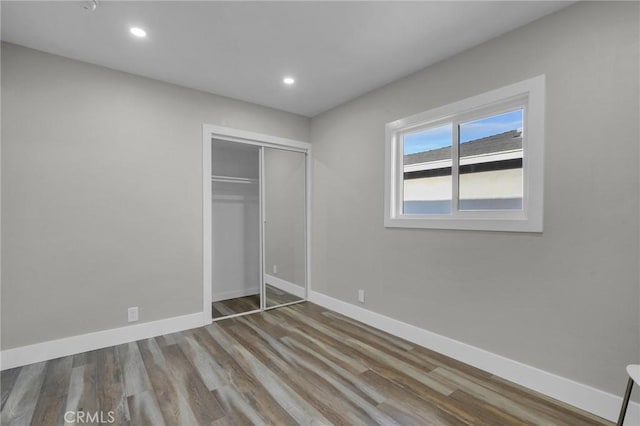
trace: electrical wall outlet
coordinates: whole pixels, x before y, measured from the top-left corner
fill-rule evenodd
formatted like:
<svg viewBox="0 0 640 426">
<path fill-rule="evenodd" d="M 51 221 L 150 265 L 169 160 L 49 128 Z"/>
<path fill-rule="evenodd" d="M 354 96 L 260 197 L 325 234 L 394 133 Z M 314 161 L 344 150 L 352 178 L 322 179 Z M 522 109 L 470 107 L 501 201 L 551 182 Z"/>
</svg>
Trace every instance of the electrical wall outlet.
<svg viewBox="0 0 640 426">
<path fill-rule="evenodd" d="M 273 266 L 273 273 L 276 274 L 277 274 L 277 266 L 275 263 Z"/>
<path fill-rule="evenodd" d="M 133 322 L 138 321 L 138 307 L 132 307 L 128 308 L 128 322 Z"/>
<path fill-rule="evenodd" d="M 361 289 L 359 289 L 358 292 L 358 301 L 361 303 L 365 303 L 365 290 Z"/>
</svg>

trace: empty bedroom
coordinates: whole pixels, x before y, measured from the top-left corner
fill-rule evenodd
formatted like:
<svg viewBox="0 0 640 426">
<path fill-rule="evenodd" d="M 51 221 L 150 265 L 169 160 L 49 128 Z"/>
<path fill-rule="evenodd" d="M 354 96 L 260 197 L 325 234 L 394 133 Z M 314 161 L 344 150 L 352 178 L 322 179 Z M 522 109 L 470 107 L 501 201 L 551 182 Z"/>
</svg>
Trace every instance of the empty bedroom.
<svg viewBox="0 0 640 426">
<path fill-rule="evenodd" d="M 626 1 L 4 1 L 0 2 L 1 32 L 0 424 L 4 426 L 108 424 L 127 425 L 640 425 L 640 2 Z"/>
</svg>

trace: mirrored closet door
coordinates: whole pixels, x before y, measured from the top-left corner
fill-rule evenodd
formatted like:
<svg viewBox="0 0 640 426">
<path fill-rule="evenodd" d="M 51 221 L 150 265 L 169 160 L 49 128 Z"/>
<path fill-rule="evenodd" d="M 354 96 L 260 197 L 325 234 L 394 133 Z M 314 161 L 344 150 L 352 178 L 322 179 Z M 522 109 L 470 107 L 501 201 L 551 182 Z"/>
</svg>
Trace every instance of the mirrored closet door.
<svg viewBox="0 0 640 426">
<path fill-rule="evenodd" d="M 249 140 L 234 136 L 238 131 L 213 126 L 209 127 L 231 133 L 217 136 L 212 131 L 208 139 L 205 125 L 204 151 L 205 157 L 203 168 L 210 181 L 204 179 L 204 193 L 211 192 L 211 204 L 203 207 L 205 237 L 203 269 L 205 311 L 210 304 L 212 321 L 300 302 L 307 299 L 308 271 L 308 225 L 307 221 L 309 144 L 254 134 L 265 139 Z"/>
<path fill-rule="evenodd" d="M 264 228 L 264 268 L 265 300 L 266 308 L 275 307 L 306 299 L 306 198 L 305 194 L 306 184 L 306 157 L 304 153 L 280 149 L 264 148 L 264 177 L 263 186 L 265 196 L 263 206 Z"/>
</svg>

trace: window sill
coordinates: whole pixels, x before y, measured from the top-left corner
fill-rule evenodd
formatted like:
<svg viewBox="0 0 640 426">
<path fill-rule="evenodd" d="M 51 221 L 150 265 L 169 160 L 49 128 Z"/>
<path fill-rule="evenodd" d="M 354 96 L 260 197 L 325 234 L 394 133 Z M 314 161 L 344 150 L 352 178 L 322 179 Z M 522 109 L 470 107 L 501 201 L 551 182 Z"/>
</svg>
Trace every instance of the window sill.
<svg viewBox="0 0 640 426">
<path fill-rule="evenodd" d="M 431 229 L 468 230 L 510 232 L 539 233 L 543 233 L 543 224 L 541 218 L 537 220 L 532 218 L 513 218 L 509 219 L 501 218 L 492 218 L 488 217 L 484 219 L 475 218 L 443 216 L 426 217 L 422 216 L 416 217 L 403 216 L 394 218 L 385 218 L 384 226 L 388 228 L 408 228 Z"/>
</svg>

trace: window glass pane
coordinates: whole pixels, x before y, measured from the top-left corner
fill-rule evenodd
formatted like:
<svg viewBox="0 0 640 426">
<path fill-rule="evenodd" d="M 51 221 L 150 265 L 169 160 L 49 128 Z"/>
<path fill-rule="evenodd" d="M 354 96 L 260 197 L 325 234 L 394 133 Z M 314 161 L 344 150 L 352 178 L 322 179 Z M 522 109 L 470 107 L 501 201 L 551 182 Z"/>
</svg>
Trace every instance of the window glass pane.
<svg viewBox="0 0 640 426">
<path fill-rule="evenodd" d="M 452 197 L 451 158 L 452 125 L 450 123 L 445 125 L 403 135 L 403 195 L 403 215 L 450 214 Z"/>
<path fill-rule="evenodd" d="M 521 210 L 523 206 L 523 153 L 522 144 L 523 122 L 523 109 L 513 111 L 459 124 L 459 210 Z"/>
</svg>

